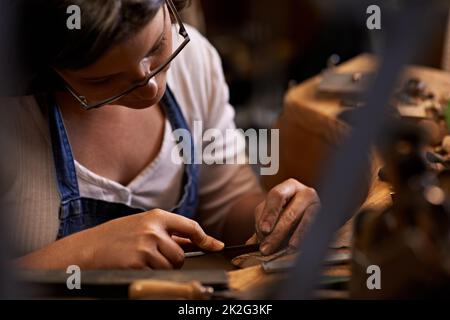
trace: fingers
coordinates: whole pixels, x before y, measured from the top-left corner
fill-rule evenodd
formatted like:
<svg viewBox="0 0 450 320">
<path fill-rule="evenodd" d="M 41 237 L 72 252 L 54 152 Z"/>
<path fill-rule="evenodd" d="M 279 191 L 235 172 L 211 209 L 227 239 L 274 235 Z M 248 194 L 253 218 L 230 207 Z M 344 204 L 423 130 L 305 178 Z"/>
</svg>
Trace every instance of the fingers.
<svg viewBox="0 0 450 320">
<path fill-rule="evenodd" d="M 289 246 L 297 248 L 302 240 L 305 234 L 312 222 L 315 215 L 319 210 L 320 209 L 320 205 L 318 204 L 314 204 L 309 207 L 306 210 L 300 222 L 292 236 L 289 242 Z"/>
<path fill-rule="evenodd" d="M 206 235 L 201 228 L 202 227 L 196 227 L 198 228 L 203 231 L 199 231 L 198 231 L 194 233 L 190 239 L 201 249 L 207 251 L 219 251 L 223 249 L 225 245 L 224 244 L 224 243 L 210 236 Z"/>
<path fill-rule="evenodd" d="M 192 246 L 193 244 L 191 240 L 189 239 L 188 239 L 174 235 L 172 235 L 172 240 L 176 242 L 180 247 L 184 248 L 185 247 Z"/>
<path fill-rule="evenodd" d="M 273 231 L 274 227 L 282 212 L 284 207 L 295 194 L 300 186 L 300 183 L 293 179 L 289 179 L 273 188 L 268 194 L 266 200 L 264 208 L 260 218 L 258 226 L 260 231 L 265 235 L 269 234 Z"/>
<path fill-rule="evenodd" d="M 256 235 L 255 235 L 257 239 L 255 240 L 258 242 L 262 242 L 265 236 L 265 235 L 261 230 L 260 223 L 263 212 L 265 205 L 265 201 L 262 202 L 262 203 L 258 205 L 255 209 L 255 225 Z"/>
<path fill-rule="evenodd" d="M 309 219 L 311 218 L 305 214 L 312 215 L 316 211 L 319 204 L 318 198 L 313 190 L 305 187 L 302 192 L 298 192 L 282 212 L 278 221 L 273 230 L 265 239 L 261 245 L 261 252 L 265 255 L 269 255 L 275 252 L 300 224 L 302 228 L 306 228 L 307 224 L 302 222 L 304 218 Z"/>
<path fill-rule="evenodd" d="M 170 264 L 173 269 L 179 269 L 183 266 L 184 262 L 184 251 L 171 237 L 167 235 L 167 236 L 162 238 L 158 245 L 158 249 L 161 254 L 165 257 Z"/>
<path fill-rule="evenodd" d="M 283 211 L 275 227 L 272 232 L 268 235 L 262 243 L 260 249 L 262 253 L 266 255 L 270 255 L 279 248 L 282 243 L 292 232 L 297 226 L 302 218 L 304 214 L 307 207 L 311 205 L 304 197 L 301 193 L 297 193 L 294 197 Z"/>
<path fill-rule="evenodd" d="M 198 223 L 192 220 L 178 215 L 172 214 L 165 215 L 166 219 L 166 226 L 169 233 L 189 239 L 196 245 L 201 249 L 207 251 L 221 251 L 224 247 L 224 243 L 206 234 Z"/>
<path fill-rule="evenodd" d="M 198 248 L 195 244 L 194 245 L 190 239 L 188 239 L 176 236 L 177 235 L 172 235 L 172 239 L 186 252 L 193 251 L 197 251 L 198 249 Z"/>
<path fill-rule="evenodd" d="M 156 248 L 154 248 L 151 253 L 147 255 L 147 265 L 153 269 L 162 270 L 169 270 L 173 269 L 173 268 L 171 264 L 161 252 Z"/>
</svg>

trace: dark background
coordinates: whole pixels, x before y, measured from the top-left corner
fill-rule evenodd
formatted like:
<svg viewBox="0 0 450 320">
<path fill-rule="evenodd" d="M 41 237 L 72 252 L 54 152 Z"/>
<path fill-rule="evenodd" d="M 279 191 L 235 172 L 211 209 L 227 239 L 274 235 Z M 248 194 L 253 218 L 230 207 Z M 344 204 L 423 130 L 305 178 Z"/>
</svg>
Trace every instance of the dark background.
<svg viewBox="0 0 450 320">
<path fill-rule="evenodd" d="M 196 11 L 196 17 L 191 21 L 202 31 L 218 50 L 222 58 L 224 68 L 231 93 L 231 103 L 237 110 L 237 124 L 242 127 L 270 127 L 281 110 L 284 95 L 290 84 L 298 83 L 319 73 L 326 67 L 330 56 L 337 53 L 343 62 L 365 52 L 376 53 L 383 34 L 378 31 L 369 31 L 366 27 L 366 7 L 362 1 L 312 0 L 194 0 L 190 11 Z M 427 57 L 415 63 L 437 68 L 441 67 L 442 55 L 448 15 L 445 9 L 433 22 L 439 25 L 439 32 L 432 35 L 434 45 L 426 49 Z M 386 3 L 394 3 L 394 1 L 371 1 L 385 9 Z M 411 21 L 411 32 L 414 32 L 414 22 Z M 401 14 L 401 9 L 397 9 L 396 14 Z"/>
</svg>

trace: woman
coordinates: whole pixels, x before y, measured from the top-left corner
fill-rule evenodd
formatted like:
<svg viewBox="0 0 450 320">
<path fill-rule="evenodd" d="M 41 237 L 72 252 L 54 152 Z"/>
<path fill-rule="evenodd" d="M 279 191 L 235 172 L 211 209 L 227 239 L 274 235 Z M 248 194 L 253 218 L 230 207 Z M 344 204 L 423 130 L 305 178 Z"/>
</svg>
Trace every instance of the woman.
<svg viewBox="0 0 450 320">
<path fill-rule="evenodd" d="M 35 2 L 27 23 L 30 27 L 26 52 L 32 52 L 31 66 L 39 71 L 33 95 L 9 100 L 8 108 L 16 113 L 18 141 L 16 178 L 7 195 L 13 214 L 13 240 L 22 256 L 15 261 L 19 266 L 28 268 L 59 269 L 75 264 L 85 269 L 142 268 L 168 269 L 181 267 L 184 259 L 183 246 L 192 243 L 204 250 L 219 251 L 225 246 L 218 238 L 228 244 L 244 243 L 256 231 L 262 241 L 260 249 L 265 254 L 273 254 L 284 242 L 296 246 L 311 218 L 320 204 L 315 191 L 294 180 L 285 181 L 265 195 L 248 165 L 216 165 L 178 164 L 170 159 L 176 144 L 172 131 L 179 129 L 190 130 L 194 121 L 202 121 L 204 128 L 234 129 L 233 110 L 228 101 L 228 91 L 217 52 L 195 29 L 181 24 L 177 11 L 185 6 L 185 0 L 49 0 Z M 80 9 L 80 29 L 68 27 L 69 9 L 74 4 Z M 202 142 L 193 137 L 193 149 L 202 148 Z M 224 141 L 225 147 L 235 147 L 231 141 Z M 239 154 L 245 151 L 231 148 Z"/>
</svg>

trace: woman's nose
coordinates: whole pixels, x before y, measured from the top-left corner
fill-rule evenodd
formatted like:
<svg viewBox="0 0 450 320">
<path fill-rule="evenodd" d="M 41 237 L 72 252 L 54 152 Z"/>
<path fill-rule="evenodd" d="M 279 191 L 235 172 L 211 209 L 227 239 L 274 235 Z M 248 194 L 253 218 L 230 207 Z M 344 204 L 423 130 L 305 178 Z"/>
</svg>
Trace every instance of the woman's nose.
<svg viewBox="0 0 450 320">
<path fill-rule="evenodd" d="M 151 99 L 155 97 L 157 95 L 158 91 L 158 85 L 154 76 L 150 80 L 137 89 L 135 91 L 136 95 L 144 99 Z M 145 59 L 140 63 L 140 67 L 138 71 L 139 79 L 138 83 L 144 82 L 145 80 L 151 72 L 150 62 Z"/>
<path fill-rule="evenodd" d="M 153 99 L 157 96 L 158 92 L 158 85 L 156 81 L 155 77 L 152 77 L 146 84 L 138 88 L 134 91 L 134 94 L 139 98 L 145 100 L 149 100 Z"/>
</svg>

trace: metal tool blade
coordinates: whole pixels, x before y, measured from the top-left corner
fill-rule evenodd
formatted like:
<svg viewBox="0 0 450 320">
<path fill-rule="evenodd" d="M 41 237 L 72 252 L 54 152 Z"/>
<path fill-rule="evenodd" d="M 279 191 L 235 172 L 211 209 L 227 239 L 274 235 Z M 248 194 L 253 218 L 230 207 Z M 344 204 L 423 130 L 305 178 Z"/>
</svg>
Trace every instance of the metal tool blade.
<svg viewBox="0 0 450 320">
<path fill-rule="evenodd" d="M 236 256 L 248 253 L 254 252 L 259 250 L 259 244 L 252 244 L 250 245 L 243 245 L 229 246 L 225 247 L 222 251 L 218 252 L 206 252 L 202 251 L 186 252 L 185 254 L 185 258 L 190 258 L 202 256 L 209 254 L 218 254 L 216 253 L 223 254 L 229 256 Z"/>
</svg>

